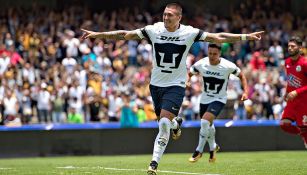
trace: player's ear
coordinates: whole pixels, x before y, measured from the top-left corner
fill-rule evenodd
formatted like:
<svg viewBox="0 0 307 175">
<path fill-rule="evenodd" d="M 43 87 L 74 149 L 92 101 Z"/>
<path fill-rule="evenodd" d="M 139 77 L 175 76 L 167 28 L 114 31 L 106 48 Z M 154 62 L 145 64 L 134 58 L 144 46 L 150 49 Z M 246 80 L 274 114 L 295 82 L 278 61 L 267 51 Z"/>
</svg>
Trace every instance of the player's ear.
<svg viewBox="0 0 307 175">
<path fill-rule="evenodd" d="M 299 49 L 299 54 L 302 55 L 304 54 L 304 51 L 302 46 L 300 46 Z"/>
<path fill-rule="evenodd" d="M 178 18 L 179 22 L 180 22 L 182 18 L 182 15 L 178 15 L 179 20 Z"/>
</svg>

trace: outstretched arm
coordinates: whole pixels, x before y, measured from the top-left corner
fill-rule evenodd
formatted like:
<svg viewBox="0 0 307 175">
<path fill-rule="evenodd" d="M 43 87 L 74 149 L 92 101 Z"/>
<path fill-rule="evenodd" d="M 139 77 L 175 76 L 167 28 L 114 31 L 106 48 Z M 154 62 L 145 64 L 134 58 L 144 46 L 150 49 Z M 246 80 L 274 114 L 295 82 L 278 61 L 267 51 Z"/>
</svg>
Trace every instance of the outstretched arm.
<svg viewBox="0 0 307 175">
<path fill-rule="evenodd" d="M 81 38 L 82 39 L 94 38 L 105 39 L 123 40 L 139 40 L 141 39 L 138 35 L 136 30 L 131 31 L 121 30 L 106 32 L 96 32 L 83 29 L 80 29 L 84 32 Z"/>
<path fill-rule="evenodd" d="M 231 43 L 244 40 L 261 40 L 261 35 L 265 32 L 263 31 L 259 31 L 261 32 L 257 32 L 246 34 L 241 34 L 223 33 L 207 33 L 207 35 L 205 39 L 204 40 L 205 42 L 220 43 Z"/>
<path fill-rule="evenodd" d="M 241 99 L 243 101 L 248 99 L 248 87 L 246 78 L 242 72 L 241 71 L 238 77 L 240 78 L 241 84 L 243 88 L 243 93 Z"/>
</svg>

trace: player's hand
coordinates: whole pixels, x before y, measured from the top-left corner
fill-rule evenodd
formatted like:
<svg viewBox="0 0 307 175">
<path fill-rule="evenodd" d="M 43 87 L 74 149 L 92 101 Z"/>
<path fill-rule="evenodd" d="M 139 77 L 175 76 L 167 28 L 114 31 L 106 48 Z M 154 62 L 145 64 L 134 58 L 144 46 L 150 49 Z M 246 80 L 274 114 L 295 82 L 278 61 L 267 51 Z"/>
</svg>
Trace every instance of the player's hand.
<svg viewBox="0 0 307 175">
<path fill-rule="evenodd" d="M 189 81 L 186 82 L 186 87 L 189 88 L 191 87 L 191 82 Z"/>
<path fill-rule="evenodd" d="M 244 101 L 248 99 L 248 94 L 247 93 L 243 93 L 241 99 L 241 101 Z"/>
<path fill-rule="evenodd" d="M 285 99 L 285 101 L 292 101 L 296 96 L 297 98 L 297 94 L 298 95 L 296 91 L 295 90 L 293 91 L 289 92 L 291 93 L 286 94 Z"/>
<path fill-rule="evenodd" d="M 250 40 L 256 40 L 257 41 L 261 40 L 261 38 L 262 34 L 266 31 L 258 31 L 260 32 L 256 32 L 248 34 L 247 35 L 247 39 Z"/>
<path fill-rule="evenodd" d="M 81 37 L 82 40 L 90 38 L 95 38 L 95 37 L 97 33 L 97 32 L 90 31 L 88 30 L 82 29 L 80 30 L 84 33 L 83 34 Z"/>
</svg>

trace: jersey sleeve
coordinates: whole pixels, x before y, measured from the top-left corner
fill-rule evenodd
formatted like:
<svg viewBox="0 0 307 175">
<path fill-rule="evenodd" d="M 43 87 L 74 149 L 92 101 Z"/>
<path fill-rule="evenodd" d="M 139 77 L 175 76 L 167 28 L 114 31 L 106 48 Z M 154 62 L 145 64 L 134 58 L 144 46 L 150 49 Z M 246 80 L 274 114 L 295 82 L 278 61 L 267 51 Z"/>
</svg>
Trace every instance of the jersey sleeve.
<svg viewBox="0 0 307 175">
<path fill-rule="evenodd" d="M 307 85 L 302 87 L 301 87 L 297 89 L 296 90 L 296 91 L 298 95 L 303 93 L 307 92 Z"/>
<path fill-rule="evenodd" d="M 134 30 L 141 39 L 144 39 L 145 37 L 143 34 L 142 30 L 144 30 L 144 28 L 142 28 Z"/>
<path fill-rule="evenodd" d="M 230 73 L 238 77 L 241 72 L 241 69 L 234 64 L 235 63 L 230 62 L 230 68 L 231 72 Z"/>
<path fill-rule="evenodd" d="M 190 72 L 194 75 L 200 72 L 198 70 L 194 65 L 190 67 Z"/>
<path fill-rule="evenodd" d="M 190 67 L 190 72 L 195 75 L 196 74 L 198 74 L 200 72 L 198 66 L 199 68 L 199 63 L 200 65 L 199 61 L 197 62 Z"/>
<path fill-rule="evenodd" d="M 194 41 L 196 42 L 199 41 L 204 41 L 207 36 L 208 33 L 203 31 L 204 30 L 197 29 L 199 30 L 197 36 L 196 36 Z"/>
<path fill-rule="evenodd" d="M 207 36 L 207 32 L 204 32 L 204 31 L 197 28 L 195 28 L 191 26 L 187 26 L 186 31 L 187 29 L 188 33 L 190 33 L 192 37 L 192 40 L 190 40 L 192 43 L 200 41 L 203 41 L 206 37 Z"/>
<path fill-rule="evenodd" d="M 151 44 L 151 37 L 150 37 L 152 34 L 154 30 L 154 25 L 148 25 L 143 28 L 137 29 L 135 30 L 137 34 L 141 39 L 145 39 L 149 41 Z"/>
<path fill-rule="evenodd" d="M 307 84 L 306 86 L 307 82 L 304 82 L 305 86 L 299 87 L 301 88 L 296 89 L 296 91 L 298 95 L 303 93 L 307 93 Z M 307 59 L 305 59 L 305 61 L 303 65 L 302 66 L 303 75 L 307 77 Z"/>
</svg>

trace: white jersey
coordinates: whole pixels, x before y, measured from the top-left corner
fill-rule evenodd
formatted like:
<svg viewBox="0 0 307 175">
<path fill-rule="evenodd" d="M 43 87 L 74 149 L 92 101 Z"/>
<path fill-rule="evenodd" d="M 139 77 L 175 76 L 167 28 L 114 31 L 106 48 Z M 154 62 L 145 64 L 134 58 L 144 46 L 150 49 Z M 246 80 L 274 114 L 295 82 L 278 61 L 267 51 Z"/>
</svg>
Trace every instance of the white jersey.
<svg viewBox="0 0 307 175">
<path fill-rule="evenodd" d="M 216 65 L 211 65 L 208 57 L 206 57 L 198 61 L 193 65 L 191 66 L 190 71 L 192 74 L 199 73 L 203 78 L 203 90 L 200 103 L 203 104 L 208 104 L 214 101 L 219 101 L 225 104 L 226 104 L 227 98 L 227 87 L 230 74 L 235 74 L 233 75 L 239 76 L 239 75 L 241 71 L 235 64 L 223 58 L 221 58 L 220 64 Z"/>
<path fill-rule="evenodd" d="M 152 44 L 153 48 L 153 67 L 151 76 L 151 80 L 150 84 L 161 87 L 178 86 L 185 87 L 185 84 L 187 76 L 187 70 L 186 63 L 187 55 L 192 44 L 196 41 L 205 40 L 207 33 L 193 27 L 180 24 L 179 28 L 174 32 L 168 32 L 165 27 L 163 22 L 158 22 L 153 25 L 149 25 L 144 28 L 136 30 L 139 37 L 143 39 L 144 37 Z"/>
</svg>

